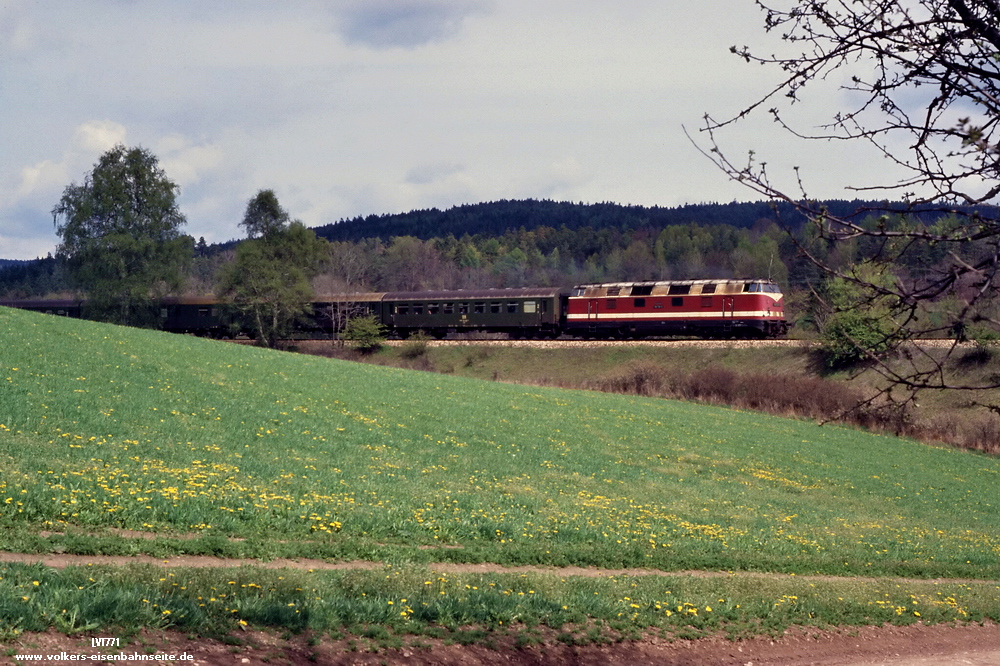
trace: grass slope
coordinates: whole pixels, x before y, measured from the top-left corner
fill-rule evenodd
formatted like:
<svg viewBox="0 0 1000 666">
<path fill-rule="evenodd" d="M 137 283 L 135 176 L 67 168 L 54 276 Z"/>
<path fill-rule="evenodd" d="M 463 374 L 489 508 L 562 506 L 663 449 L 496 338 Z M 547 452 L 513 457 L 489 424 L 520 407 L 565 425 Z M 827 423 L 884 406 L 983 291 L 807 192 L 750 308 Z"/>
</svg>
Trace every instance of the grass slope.
<svg viewBox="0 0 1000 666">
<path fill-rule="evenodd" d="M 330 586 L 344 588 L 344 579 L 367 581 L 382 606 L 396 598 L 424 598 L 422 562 L 440 561 L 641 566 L 675 572 L 693 568 L 839 575 L 1000 578 L 1000 513 L 996 498 L 1000 459 L 855 431 L 712 407 L 584 392 L 529 388 L 327 360 L 0 309 L 0 521 L 7 549 L 56 550 L 62 552 L 216 552 L 230 555 L 377 558 L 405 569 L 415 580 L 383 590 L 375 584 L 390 573 L 329 574 Z M 641 597 L 629 593 L 646 585 L 627 580 L 607 591 L 621 607 L 616 618 L 635 616 L 640 624 L 677 606 L 656 581 Z M 579 589 L 554 584 L 542 607 L 501 605 L 490 617 L 523 617 L 565 606 L 574 618 L 607 615 L 594 604 L 572 607 Z M 2 571 L 12 613 L 35 594 L 32 569 L 11 564 Z M 900 616 L 899 586 L 874 598 L 852 586 L 862 617 Z M 760 609 L 806 608 L 797 586 L 768 589 Z M 977 617 L 1000 615 L 994 584 L 964 586 L 979 599 Z M 920 592 L 958 620 L 969 615 L 969 607 L 929 589 Z M 155 541 L 122 539 L 106 528 L 138 529 L 164 535 Z M 340 592 L 335 608 L 367 608 L 371 600 Z M 146 572 L 160 599 L 187 598 Z M 496 578 L 504 596 L 531 596 L 509 580 Z M 851 602 L 832 603 L 830 592 L 815 599 L 842 614 Z M 490 582 L 471 578 L 453 590 L 457 595 Z M 188 599 L 183 606 L 195 616 L 210 603 Z M 77 594 L 76 574 L 65 574 L 67 595 Z M 426 620 L 465 617 L 451 608 Z M 711 605 L 708 596 L 685 602 L 698 607 Z M 174 538 L 193 532 L 205 535 L 196 541 Z M 800 615 L 815 618 L 816 606 Z"/>
</svg>

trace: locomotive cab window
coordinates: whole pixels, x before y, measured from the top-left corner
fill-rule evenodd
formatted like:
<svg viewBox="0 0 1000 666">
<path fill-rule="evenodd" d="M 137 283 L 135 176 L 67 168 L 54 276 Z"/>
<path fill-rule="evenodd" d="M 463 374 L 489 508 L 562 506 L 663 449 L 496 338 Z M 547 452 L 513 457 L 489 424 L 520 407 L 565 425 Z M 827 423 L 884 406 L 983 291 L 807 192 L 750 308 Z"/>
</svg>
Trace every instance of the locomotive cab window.
<svg viewBox="0 0 1000 666">
<path fill-rule="evenodd" d="M 750 283 L 744 285 L 744 292 L 750 292 L 755 293 L 761 291 L 762 285 L 757 283 Z"/>
</svg>

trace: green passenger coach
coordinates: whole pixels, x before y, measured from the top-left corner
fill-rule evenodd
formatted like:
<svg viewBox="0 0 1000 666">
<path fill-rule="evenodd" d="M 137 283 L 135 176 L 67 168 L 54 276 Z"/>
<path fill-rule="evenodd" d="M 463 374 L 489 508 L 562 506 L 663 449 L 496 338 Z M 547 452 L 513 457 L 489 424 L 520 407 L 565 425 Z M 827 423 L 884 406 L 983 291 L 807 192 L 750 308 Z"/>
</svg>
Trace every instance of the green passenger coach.
<svg viewBox="0 0 1000 666">
<path fill-rule="evenodd" d="M 382 305 L 383 324 L 404 338 L 419 330 L 440 338 L 453 334 L 475 331 L 505 333 L 514 338 L 537 337 L 556 337 L 559 333 L 562 313 L 560 290 L 556 288 L 524 288 L 520 289 L 500 289 L 410 292 L 389 292 L 384 295 Z"/>
</svg>

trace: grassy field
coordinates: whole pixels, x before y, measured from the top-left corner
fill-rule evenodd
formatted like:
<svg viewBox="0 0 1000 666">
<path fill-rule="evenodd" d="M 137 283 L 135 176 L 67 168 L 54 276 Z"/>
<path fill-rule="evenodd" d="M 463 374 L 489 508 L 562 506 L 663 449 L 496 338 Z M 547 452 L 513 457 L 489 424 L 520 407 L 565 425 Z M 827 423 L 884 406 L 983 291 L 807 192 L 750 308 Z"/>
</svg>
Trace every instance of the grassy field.
<svg viewBox="0 0 1000 666">
<path fill-rule="evenodd" d="M 241 605 L 206 603 L 231 585 L 234 572 L 187 574 L 189 584 L 175 586 L 163 572 L 128 570 L 149 588 L 128 604 L 157 598 L 151 622 L 215 626 L 224 619 L 288 625 L 308 602 L 308 626 L 325 628 L 358 622 L 489 625 L 545 615 L 581 626 L 592 620 L 701 627 L 707 617 L 726 625 L 765 627 L 783 623 L 999 619 L 1000 537 L 1000 459 L 856 431 L 701 405 L 586 392 L 522 387 L 302 356 L 0 309 L 0 521 L 6 550 L 73 553 L 206 553 L 265 558 L 282 556 L 377 560 L 388 564 L 386 572 L 312 573 L 292 601 L 274 573 L 243 571 Z M 79 609 L 72 626 L 85 627 L 93 598 L 75 569 L 58 572 L 8 564 L 0 580 L 0 619 L 50 618 Z M 783 574 L 764 586 L 750 578 L 563 580 L 556 575 L 535 579 L 500 573 L 438 580 L 426 567 L 438 561 L 652 568 L 672 573 L 692 569 Z M 792 575 L 970 579 L 944 588 L 930 582 L 796 581 Z M 91 568 L 87 578 L 113 598 L 131 588 L 114 571 Z M 156 539 L 124 538 L 115 528 L 155 533 Z"/>
</svg>

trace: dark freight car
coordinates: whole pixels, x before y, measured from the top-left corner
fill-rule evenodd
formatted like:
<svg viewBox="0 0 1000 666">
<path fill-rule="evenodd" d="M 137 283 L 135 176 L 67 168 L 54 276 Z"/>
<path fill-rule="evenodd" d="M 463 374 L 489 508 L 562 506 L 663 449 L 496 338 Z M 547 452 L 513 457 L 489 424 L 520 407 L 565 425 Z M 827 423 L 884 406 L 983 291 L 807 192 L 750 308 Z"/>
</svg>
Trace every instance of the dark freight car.
<svg viewBox="0 0 1000 666">
<path fill-rule="evenodd" d="M 560 332 L 561 304 L 560 290 L 553 288 L 523 288 L 519 289 L 501 289 L 386 293 L 383 299 L 383 324 L 403 337 L 420 330 L 437 337 L 466 332 L 486 332 L 505 333 L 514 338 L 527 337 L 555 337 Z"/>
</svg>

